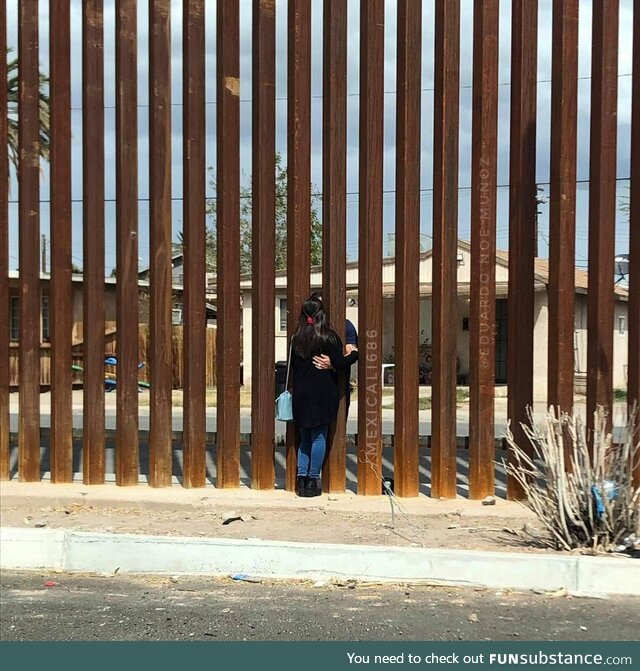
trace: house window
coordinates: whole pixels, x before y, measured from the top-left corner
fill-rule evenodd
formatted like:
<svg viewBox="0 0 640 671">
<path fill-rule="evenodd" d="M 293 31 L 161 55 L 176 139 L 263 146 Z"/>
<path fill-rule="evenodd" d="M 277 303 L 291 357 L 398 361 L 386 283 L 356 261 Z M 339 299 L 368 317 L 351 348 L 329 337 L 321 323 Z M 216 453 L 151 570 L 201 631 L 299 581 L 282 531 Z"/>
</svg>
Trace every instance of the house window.
<svg viewBox="0 0 640 671">
<path fill-rule="evenodd" d="M 19 340 L 19 304 L 17 295 L 10 298 L 10 336 L 11 340 Z"/>
<path fill-rule="evenodd" d="M 50 336 L 50 330 L 49 307 L 49 296 L 42 296 L 41 301 L 41 340 L 45 341 L 49 340 Z"/>
<path fill-rule="evenodd" d="M 288 312 L 287 303 L 287 299 L 280 299 L 279 305 L 280 307 L 280 332 L 287 332 L 287 322 Z"/>
<path fill-rule="evenodd" d="M 619 318 L 618 316 L 618 332 L 620 335 L 624 335 L 626 331 L 626 319 L 624 316 L 620 316 Z"/>
<path fill-rule="evenodd" d="M 10 298 L 10 339 L 15 341 L 19 340 L 19 299 L 16 295 Z M 49 296 L 42 296 L 41 301 L 41 340 L 46 341 L 50 339 L 50 323 L 49 300 Z"/>
</svg>

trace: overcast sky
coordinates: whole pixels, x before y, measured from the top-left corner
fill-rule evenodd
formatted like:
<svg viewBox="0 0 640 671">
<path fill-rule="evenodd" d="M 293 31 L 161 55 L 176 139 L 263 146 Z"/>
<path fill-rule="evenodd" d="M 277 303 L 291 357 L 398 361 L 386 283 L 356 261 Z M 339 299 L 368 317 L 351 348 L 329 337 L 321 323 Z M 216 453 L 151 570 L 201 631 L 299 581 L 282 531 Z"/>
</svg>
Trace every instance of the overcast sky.
<svg viewBox="0 0 640 671">
<path fill-rule="evenodd" d="M 576 264 L 584 266 L 587 259 L 588 180 L 591 50 L 591 0 L 580 1 L 577 233 Z M 348 0 L 348 154 L 347 177 L 348 256 L 357 259 L 358 177 L 359 44 L 359 0 Z M 470 227 L 470 162 L 472 107 L 472 46 L 473 0 L 461 0 L 460 151 L 459 236 L 468 240 Z M 115 0 L 105 0 L 105 87 L 106 263 L 108 275 L 115 262 L 115 63 Z M 431 233 L 432 195 L 434 0 L 423 0 L 423 32 L 421 192 L 421 226 L 423 234 Z M 508 186 L 511 2 L 502 0 L 500 18 L 500 85 L 498 185 L 498 246 L 505 250 L 508 245 Z M 395 232 L 395 139 L 396 1 L 387 0 L 385 19 L 385 101 L 384 236 Z M 617 172 L 619 201 L 628 193 L 630 158 L 631 66 L 633 0 L 620 0 L 620 27 Z M 72 68 L 73 198 L 74 262 L 82 266 L 81 0 L 72 0 Z M 148 2 L 140 2 L 138 11 L 139 45 L 139 210 L 141 267 L 148 264 Z M 537 180 L 548 193 L 550 128 L 552 0 L 539 0 Z M 182 0 L 172 0 L 173 190 L 173 219 L 174 239 L 182 226 L 182 157 L 181 124 L 182 66 Z M 312 43 L 312 181 L 320 189 L 322 169 L 322 0 L 313 0 Z M 251 158 L 251 0 L 240 0 L 241 14 L 241 128 L 240 151 L 244 182 L 249 182 Z M 206 0 L 206 36 L 207 163 L 215 177 L 216 140 L 215 37 L 216 1 Z M 286 55 L 286 0 L 276 0 L 277 55 L 276 60 L 276 147 L 286 158 Z M 17 268 L 18 247 L 17 220 L 17 184 L 11 183 L 10 208 L 10 268 Z M 48 73 L 48 2 L 40 1 L 40 61 L 42 70 Z M 44 165 L 41 186 L 41 230 L 48 234 L 49 206 L 48 168 Z M 17 0 L 7 0 L 9 47 L 17 48 Z M 628 252 L 629 236 L 626 218 L 619 213 L 616 234 L 616 253 Z M 540 207 L 540 256 L 548 254 L 548 206 Z"/>
</svg>

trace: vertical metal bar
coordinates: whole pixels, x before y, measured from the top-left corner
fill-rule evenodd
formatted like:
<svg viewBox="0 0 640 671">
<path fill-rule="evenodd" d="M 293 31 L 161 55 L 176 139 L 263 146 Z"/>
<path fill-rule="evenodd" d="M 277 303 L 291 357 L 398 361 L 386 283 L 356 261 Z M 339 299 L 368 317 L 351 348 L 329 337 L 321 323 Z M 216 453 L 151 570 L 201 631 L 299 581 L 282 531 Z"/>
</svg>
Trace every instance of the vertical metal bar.
<svg viewBox="0 0 640 671">
<path fill-rule="evenodd" d="M 203 363 L 206 359 L 206 239 L 205 186 L 206 172 L 205 149 L 205 27 L 204 0 L 183 0 L 183 163 L 184 285 L 184 413 L 183 417 L 184 455 L 184 476 L 183 483 L 185 487 L 204 487 L 206 471 L 205 459 L 206 403 L 205 367 Z"/>
<path fill-rule="evenodd" d="M 253 183 L 252 200 L 252 274 L 253 298 L 252 327 L 253 331 L 252 388 L 252 487 L 259 489 L 272 489 L 275 481 L 274 444 L 274 416 L 275 354 L 274 350 L 275 330 L 275 85 L 275 0 L 253 0 L 253 37 L 252 176 Z"/>
<path fill-rule="evenodd" d="M 10 335 L 9 310 L 9 244 L 8 221 L 9 171 L 8 155 L 1 155 L 0 160 L 0 481 L 10 479 L 10 405 L 9 386 L 10 380 L 9 357 Z M 6 2 L 0 2 L 0 61 L 0 81 L 7 82 Z M 0 93 L 0 146 L 4 147 L 8 145 L 7 87 L 1 86 Z"/>
<path fill-rule="evenodd" d="M 217 338 L 217 488 L 239 487 L 240 432 L 240 346 L 241 317 L 240 294 L 240 208 L 239 127 L 239 0 L 228 0 L 217 4 L 217 162 L 219 168 L 217 178 L 217 296 L 218 319 Z"/>
<path fill-rule="evenodd" d="M 150 370 L 150 389 L 149 484 L 154 487 L 171 486 L 172 470 L 172 328 L 171 322 L 172 284 L 171 245 L 172 241 L 171 194 L 171 101 L 170 0 L 149 0 L 150 67 L 149 96 L 150 107 L 149 122 L 150 156 L 150 246 L 151 250 L 150 273 L 151 288 L 150 329 L 152 352 Z"/>
<path fill-rule="evenodd" d="M 395 407 L 394 468 L 395 492 L 400 496 L 417 496 L 419 492 L 418 447 L 418 411 L 419 383 L 418 379 L 420 296 L 419 290 L 420 236 L 420 145 L 421 83 L 421 39 L 422 11 L 421 4 L 408 0 L 398 0 L 397 108 L 396 119 L 396 280 L 395 347 L 396 355 L 395 378 Z"/>
<path fill-rule="evenodd" d="M 39 123 L 38 5 L 37 0 L 28 0 L 19 4 L 19 84 L 19 163 L 18 167 L 19 189 L 19 230 L 20 314 L 19 335 L 20 339 L 19 356 L 19 473 L 21 481 L 37 481 L 40 477 L 39 403 L 40 383 L 40 326 L 39 219 L 39 162 L 40 158 Z"/>
<path fill-rule="evenodd" d="M 103 43 L 103 0 L 89 0 L 83 4 L 83 265 L 84 281 L 83 304 L 83 389 L 84 418 L 83 435 L 83 477 L 85 484 L 102 484 L 104 480 L 104 434 L 105 430 L 104 407 L 104 337 L 105 306 L 104 297 L 104 120 Z"/>
<path fill-rule="evenodd" d="M 575 316 L 574 299 L 576 177 L 577 127 L 578 26 L 579 0 L 554 0 L 553 13 L 551 133 L 550 235 L 548 374 L 548 394 L 547 403 L 560 411 L 571 412 L 573 408 L 574 349 Z"/>
<path fill-rule="evenodd" d="M 138 415 L 138 359 L 139 355 L 138 300 L 138 160 L 137 67 L 137 16 L 135 0 L 117 0 L 116 7 L 116 259 L 116 279 L 117 366 L 116 453 L 116 481 L 118 485 L 134 485 L 138 484 L 139 458 Z"/>
<path fill-rule="evenodd" d="M 632 411 L 634 406 L 640 410 L 640 0 L 634 0 L 633 29 L 634 33 L 632 69 L 633 75 L 632 89 L 631 164 L 629 224 L 630 249 L 629 268 L 629 298 L 628 309 L 629 323 L 628 346 L 628 411 Z M 633 474 L 635 487 L 640 485 L 640 454 Z M 636 435 L 634 444 L 640 443 L 640 417 L 637 415 Z"/>
<path fill-rule="evenodd" d="M 498 86 L 499 18 L 499 0 L 475 0 L 474 9 L 473 68 L 472 187 L 471 200 L 471 247 L 470 345 L 469 494 L 471 499 L 481 499 L 494 493 L 495 477 L 494 397 L 495 393 L 495 275 L 496 253 Z"/>
<path fill-rule="evenodd" d="M 613 406 L 613 381 L 614 271 L 616 202 L 616 159 L 619 4 L 617 0 L 593 4 L 590 164 L 589 202 L 588 295 L 587 325 L 588 329 L 587 356 L 587 430 L 590 437 L 594 426 L 594 416 L 597 406 L 603 406 L 608 413 L 607 430 L 611 430 Z"/>
<path fill-rule="evenodd" d="M 70 29 L 70 7 L 68 1 L 50 0 L 49 6 L 50 56 L 50 123 L 51 145 L 50 155 L 51 171 L 51 307 L 50 311 L 52 356 L 51 362 L 51 482 L 69 482 L 73 479 L 72 452 L 72 329 L 73 302 L 71 278 L 71 164 Z"/>
<path fill-rule="evenodd" d="M 310 258 L 311 167 L 310 163 L 311 141 L 311 0 L 291 0 L 288 5 L 288 140 L 287 217 L 287 284 L 288 334 L 289 340 L 296 330 L 300 306 L 309 294 L 310 284 L 309 266 Z M 295 490 L 296 475 L 296 431 L 293 423 L 287 423 L 286 459 L 286 490 Z"/>
<path fill-rule="evenodd" d="M 360 86 L 359 245 L 359 341 L 360 353 L 358 371 L 358 493 L 366 495 L 381 494 L 381 461 L 382 439 L 381 413 L 382 314 L 383 144 L 384 86 L 384 0 L 368 0 L 360 3 Z"/>
<path fill-rule="evenodd" d="M 432 497 L 454 498 L 456 494 L 456 410 L 457 256 L 458 180 L 458 155 L 460 12 L 459 0 L 441 0 L 436 2 L 435 21 L 434 159 L 433 240 L 433 292 L 432 315 L 433 349 L 432 416 Z"/>
<path fill-rule="evenodd" d="M 537 0 L 513 3 L 512 17 L 510 167 L 508 337 L 507 364 L 508 392 L 508 415 L 516 443 L 524 449 L 528 449 L 528 442 L 520 424 L 528 421 L 527 409 L 533 402 L 534 267 L 536 235 L 536 184 L 535 177 L 536 155 L 536 111 L 537 19 L 538 5 Z M 523 497 L 521 489 L 513 478 L 508 477 L 508 498 L 515 499 Z M 514 459 L 511 450 L 508 459 Z"/>
<path fill-rule="evenodd" d="M 332 327 L 343 336 L 346 316 L 346 109 L 347 35 L 347 4 L 345 0 L 325 0 L 323 22 L 323 125 L 323 209 L 323 299 Z M 323 470 L 323 490 L 330 492 L 344 491 L 346 483 L 346 399 L 341 399 L 337 418 L 329 437 L 328 452 Z M 309 274 L 307 269 L 305 289 L 308 290 Z M 297 311 L 292 317 L 292 330 L 297 316 Z M 347 373 L 339 373 L 342 385 L 347 382 L 341 377 Z"/>
</svg>

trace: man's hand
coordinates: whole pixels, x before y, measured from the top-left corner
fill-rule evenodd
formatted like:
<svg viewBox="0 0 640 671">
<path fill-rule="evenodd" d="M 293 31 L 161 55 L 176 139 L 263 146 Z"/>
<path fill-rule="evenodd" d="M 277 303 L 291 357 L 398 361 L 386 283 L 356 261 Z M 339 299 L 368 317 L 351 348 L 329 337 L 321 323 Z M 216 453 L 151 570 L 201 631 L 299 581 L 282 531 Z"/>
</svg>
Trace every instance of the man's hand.
<svg viewBox="0 0 640 671">
<path fill-rule="evenodd" d="M 351 353 L 353 351 L 357 351 L 357 347 L 355 345 L 351 344 L 346 344 L 345 347 L 345 352 L 347 355 Z"/>
<path fill-rule="evenodd" d="M 331 370 L 332 366 L 330 358 L 328 355 L 318 355 L 313 357 L 313 362 L 316 368 L 323 370 Z"/>
</svg>

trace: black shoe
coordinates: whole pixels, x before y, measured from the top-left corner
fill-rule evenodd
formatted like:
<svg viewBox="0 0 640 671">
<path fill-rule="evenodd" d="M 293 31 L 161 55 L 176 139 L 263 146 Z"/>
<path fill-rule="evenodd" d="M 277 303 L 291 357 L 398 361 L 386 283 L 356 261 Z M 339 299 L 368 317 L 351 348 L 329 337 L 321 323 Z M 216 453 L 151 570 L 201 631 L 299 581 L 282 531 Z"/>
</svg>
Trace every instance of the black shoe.
<svg viewBox="0 0 640 671">
<path fill-rule="evenodd" d="M 297 483 L 296 492 L 299 497 L 307 497 L 307 483 L 309 478 L 302 476 L 297 476 Z"/>
<path fill-rule="evenodd" d="M 308 478 L 308 483 L 306 489 L 306 497 L 314 497 L 322 495 L 322 489 L 319 487 L 317 478 Z"/>
</svg>

